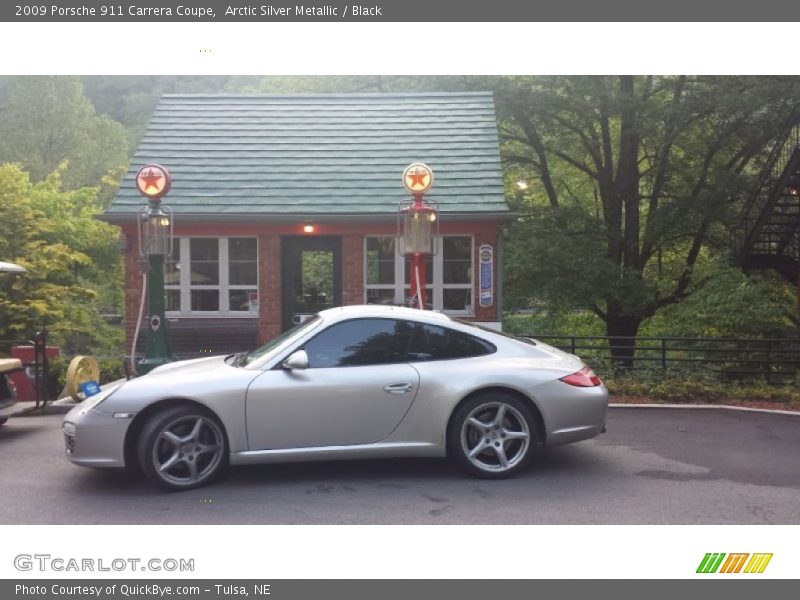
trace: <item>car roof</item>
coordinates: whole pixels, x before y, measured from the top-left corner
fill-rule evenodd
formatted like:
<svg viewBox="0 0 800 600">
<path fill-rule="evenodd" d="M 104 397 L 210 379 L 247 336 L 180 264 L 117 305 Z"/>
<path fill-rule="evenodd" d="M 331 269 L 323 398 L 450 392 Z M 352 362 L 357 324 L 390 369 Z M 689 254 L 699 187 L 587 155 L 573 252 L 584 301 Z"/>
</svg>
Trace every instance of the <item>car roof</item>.
<svg viewBox="0 0 800 600">
<path fill-rule="evenodd" d="M 399 318 L 433 322 L 446 323 L 452 321 L 449 316 L 436 311 L 422 310 L 401 306 L 379 305 L 349 305 L 325 310 L 320 312 L 320 316 L 327 320 L 335 320 L 355 318 Z"/>
</svg>

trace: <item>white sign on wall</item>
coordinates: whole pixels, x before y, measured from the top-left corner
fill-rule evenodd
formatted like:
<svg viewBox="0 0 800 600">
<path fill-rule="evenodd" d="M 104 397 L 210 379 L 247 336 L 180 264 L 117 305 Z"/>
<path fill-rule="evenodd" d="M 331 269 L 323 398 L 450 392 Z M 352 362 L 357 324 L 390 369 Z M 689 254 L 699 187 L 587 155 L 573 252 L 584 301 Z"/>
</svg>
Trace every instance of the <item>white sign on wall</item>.
<svg viewBox="0 0 800 600">
<path fill-rule="evenodd" d="M 479 304 L 483 309 L 492 306 L 494 297 L 493 288 L 493 247 L 488 244 L 482 244 L 479 249 Z"/>
</svg>

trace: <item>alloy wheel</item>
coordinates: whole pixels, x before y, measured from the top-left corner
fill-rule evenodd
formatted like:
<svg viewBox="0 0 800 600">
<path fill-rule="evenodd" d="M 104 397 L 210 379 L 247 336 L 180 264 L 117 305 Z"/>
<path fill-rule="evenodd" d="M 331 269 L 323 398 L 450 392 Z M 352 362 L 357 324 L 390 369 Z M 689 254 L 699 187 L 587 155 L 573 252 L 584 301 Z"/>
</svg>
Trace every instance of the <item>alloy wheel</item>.
<svg viewBox="0 0 800 600">
<path fill-rule="evenodd" d="M 461 429 L 461 447 L 465 457 L 473 466 L 484 472 L 501 473 L 512 469 L 525 458 L 531 439 L 528 422 L 518 409 L 504 402 L 487 402 L 478 406 L 471 411 L 464 420 Z"/>
<path fill-rule="evenodd" d="M 220 427 L 210 418 L 200 415 L 179 416 L 161 429 L 156 438 L 152 450 L 152 463 L 156 474 L 166 482 L 176 486 L 193 486 L 202 482 L 214 474 L 223 458 L 224 446 L 223 436 Z"/>
</svg>

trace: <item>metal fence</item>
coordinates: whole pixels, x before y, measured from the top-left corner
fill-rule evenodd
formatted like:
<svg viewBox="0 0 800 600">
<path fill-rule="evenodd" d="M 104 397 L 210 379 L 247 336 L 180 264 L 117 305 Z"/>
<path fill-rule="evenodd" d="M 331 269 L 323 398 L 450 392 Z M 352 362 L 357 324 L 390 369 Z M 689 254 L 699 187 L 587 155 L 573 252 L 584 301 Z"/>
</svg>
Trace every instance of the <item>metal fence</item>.
<svg viewBox="0 0 800 600">
<path fill-rule="evenodd" d="M 569 336 L 533 335 L 537 339 L 571 353 L 579 355 L 591 366 L 602 373 L 617 369 L 623 366 L 614 360 L 614 356 L 633 349 L 633 358 L 625 369 L 638 370 L 672 370 L 677 372 L 712 373 L 724 378 L 735 379 L 762 379 L 769 383 L 784 383 L 796 376 L 800 370 L 800 339 L 703 338 L 645 337 Z"/>
</svg>

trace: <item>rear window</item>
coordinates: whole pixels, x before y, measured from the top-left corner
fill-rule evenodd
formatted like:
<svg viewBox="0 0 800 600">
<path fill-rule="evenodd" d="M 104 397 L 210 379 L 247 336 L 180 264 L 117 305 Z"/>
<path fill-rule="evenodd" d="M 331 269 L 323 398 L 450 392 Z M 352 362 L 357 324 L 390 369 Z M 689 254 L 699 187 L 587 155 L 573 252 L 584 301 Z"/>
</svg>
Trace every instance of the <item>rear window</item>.
<svg viewBox="0 0 800 600">
<path fill-rule="evenodd" d="M 428 324 L 416 323 L 409 343 L 408 362 L 443 360 L 474 357 L 490 354 L 496 351 L 495 347 L 490 343 L 466 333 L 443 327 Z"/>
</svg>

